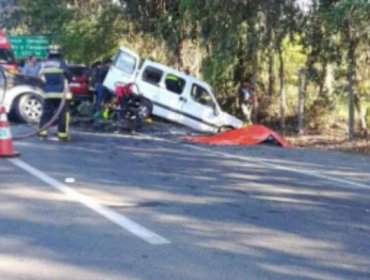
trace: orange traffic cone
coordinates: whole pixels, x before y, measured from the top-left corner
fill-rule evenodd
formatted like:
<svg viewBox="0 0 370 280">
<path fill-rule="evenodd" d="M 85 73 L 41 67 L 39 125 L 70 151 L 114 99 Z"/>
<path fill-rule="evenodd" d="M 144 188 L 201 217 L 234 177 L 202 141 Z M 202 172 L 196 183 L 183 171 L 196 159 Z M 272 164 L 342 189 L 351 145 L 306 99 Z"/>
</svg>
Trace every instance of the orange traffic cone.
<svg viewBox="0 0 370 280">
<path fill-rule="evenodd" d="M 19 153 L 14 151 L 13 148 L 12 138 L 10 129 L 7 117 L 6 111 L 4 106 L 1 106 L 0 109 L 0 158 L 13 157 L 21 155 Z"/>
</svg>

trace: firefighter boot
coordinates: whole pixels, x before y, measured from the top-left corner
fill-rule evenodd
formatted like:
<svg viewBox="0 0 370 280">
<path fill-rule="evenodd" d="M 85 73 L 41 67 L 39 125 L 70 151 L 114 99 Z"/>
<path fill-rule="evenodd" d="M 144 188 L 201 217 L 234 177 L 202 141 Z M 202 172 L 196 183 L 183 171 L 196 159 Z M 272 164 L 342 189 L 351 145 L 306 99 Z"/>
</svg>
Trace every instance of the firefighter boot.
<svg viewBox="0 0 370 280">
<path fill-rule="evenodd" d="M 67 142 L 71 141 L 71 137 L 66 133 L 63 133 L 59 132 L 58 135 L 58 139 L 61 141 Z"/>
<path fill-rule="evenodd" d="M 43 130 L 39 132 L 38 131 L 37 135 L 40 140 L 44 140 L 46 139 L 48 135 L 48 131 L 47 130 Z"/>
</svg>

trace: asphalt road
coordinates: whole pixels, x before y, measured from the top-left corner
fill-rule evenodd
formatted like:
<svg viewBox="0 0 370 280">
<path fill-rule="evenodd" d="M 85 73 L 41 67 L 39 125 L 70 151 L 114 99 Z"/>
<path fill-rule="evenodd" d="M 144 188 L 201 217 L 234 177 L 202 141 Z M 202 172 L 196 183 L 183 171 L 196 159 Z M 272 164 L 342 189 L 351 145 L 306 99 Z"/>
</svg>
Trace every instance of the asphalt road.
<svg viewBox="0 0 370 280">
<path fill-rule="evenodd" d="M 72 143 L 30 139 L 15 142 L 15 148 L 21 152 L 21 158 L 0 160 L 0 280 L 41 279 L 77 279 L 187 280 L 214 279 L 220 280 L 275 279 L 370 279 L 370 158 L 358 156 L 262 146 L 254 147 L 213 147 L 192 145 L 183 141 L 176 132 L 148 132 L 144 135 L 121 135 L 74 131 Z M 17 134 L 21 128 L 14 127 L 13 134 Z"/>
</svg>

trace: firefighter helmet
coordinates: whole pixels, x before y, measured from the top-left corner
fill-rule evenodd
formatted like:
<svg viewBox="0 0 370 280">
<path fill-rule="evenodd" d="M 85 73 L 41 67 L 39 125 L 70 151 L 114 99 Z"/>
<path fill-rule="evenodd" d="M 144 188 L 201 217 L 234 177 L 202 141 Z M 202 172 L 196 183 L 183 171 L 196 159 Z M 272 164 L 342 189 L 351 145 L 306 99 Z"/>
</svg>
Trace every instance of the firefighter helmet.
<svg viewBox="0 0 370 280">
<path fill-rule="evenodd" d="M 47 50 L 48 52 L 48 58 L 50 59 L 57 58 L 61 58 L 61 49 L 59 45 L 50 45 Z"/>
</svg>

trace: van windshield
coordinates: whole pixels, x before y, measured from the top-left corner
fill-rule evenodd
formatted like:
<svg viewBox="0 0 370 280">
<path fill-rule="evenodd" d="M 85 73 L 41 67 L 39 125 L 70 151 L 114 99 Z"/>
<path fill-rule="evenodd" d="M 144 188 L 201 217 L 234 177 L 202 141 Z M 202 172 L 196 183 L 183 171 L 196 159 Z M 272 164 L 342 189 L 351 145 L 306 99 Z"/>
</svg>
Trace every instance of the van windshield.
<svg viewBox="0 0 370 280">
<path fill-rule="evenodd" d="M 4 49 L 0 49 L 0 63 L 15 63 L 15 58 L 13 52 L 10 50 Z"/>
</svg>

